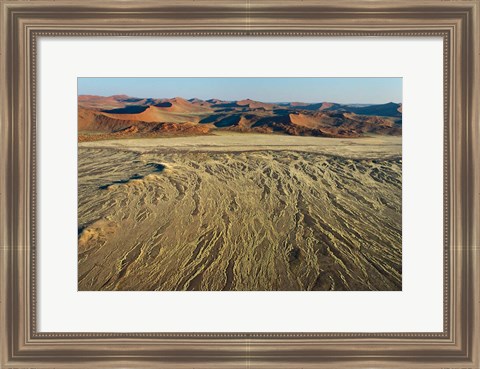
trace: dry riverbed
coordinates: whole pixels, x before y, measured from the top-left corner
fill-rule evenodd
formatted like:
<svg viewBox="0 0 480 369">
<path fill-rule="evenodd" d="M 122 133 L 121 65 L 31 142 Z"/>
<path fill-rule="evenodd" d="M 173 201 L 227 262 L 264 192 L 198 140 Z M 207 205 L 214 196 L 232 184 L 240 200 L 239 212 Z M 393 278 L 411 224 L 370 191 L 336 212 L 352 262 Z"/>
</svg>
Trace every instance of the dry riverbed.
<svg viewBox="0 0 480 369">
<path fill-rule="evenodd" d="M 340 139 L 275 135 L 222 133 L 205 136 L 85 142 L 79 144 L 78 177 L 78 278 L 79 290 L 207 290 L 212 291 L 297 290 L 401 290 L 401 186 L 402 180 L 401 137 L 385 136 L 351 139 Z"/>
</svg>

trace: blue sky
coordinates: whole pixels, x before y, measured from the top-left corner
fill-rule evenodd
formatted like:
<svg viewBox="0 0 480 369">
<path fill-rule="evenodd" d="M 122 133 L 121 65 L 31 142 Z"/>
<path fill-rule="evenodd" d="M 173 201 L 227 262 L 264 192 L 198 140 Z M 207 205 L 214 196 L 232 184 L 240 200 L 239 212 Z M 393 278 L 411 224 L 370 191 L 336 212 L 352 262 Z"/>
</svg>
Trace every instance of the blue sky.
<svg viewBox="0 0 480 369">
<path fill-rule="evenodd" d="M 78 78 L 78 95 L 87 94 L 105 96 L 124 94 L 134 97 L 169 98 L 175 97 L 208 99 L 215 98 L 226 100 L 240 100 L 248 98 L 264 102 L 319 102 L 326 101 L 340 103 L 351 103 L 368 104 L 394 102 L 398 103 L 402 102 L 402 78 L 368 78 L 364 77 L 356 78 L 92 78 Z"/>
</svg>

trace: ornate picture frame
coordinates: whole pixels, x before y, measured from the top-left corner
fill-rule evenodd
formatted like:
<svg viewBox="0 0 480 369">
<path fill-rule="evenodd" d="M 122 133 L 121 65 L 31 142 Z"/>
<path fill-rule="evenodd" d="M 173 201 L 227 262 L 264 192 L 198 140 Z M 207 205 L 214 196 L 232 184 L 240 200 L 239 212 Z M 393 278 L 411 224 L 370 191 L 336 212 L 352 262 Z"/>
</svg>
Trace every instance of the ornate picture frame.
<svg viewBox="0 0 480 369">
<path fill-rule="evenodd" d="M 54 367 L 58 368 L 109 367 L 194 368 L 361 368 L 365 367 L 400 368 L 479 368 L 480 288 L 479 280 L 480 244 L 480 131 L 479 108 L 480 62 L 479 1 L 404 0 L 344 1 L 214 1 L 210 0 L 186 1 L 107 1 L 53 0 L 15 1 L 1 0 L 1 117 L 0 234 L 1 238 L 0 319 L 1 368 Z M 37 40 L 41 37 L 60 37 L 134 36 L 176 37 L 217 36 L 222 37 L 389 36 L 408 37 L 431 36 L 442 37 L 444 46 L 444 124 L 444 330 L 439 333 L 194 333 L 44 333 L 37 330 L 36 227 L 36 192 Z"/>
</svg>

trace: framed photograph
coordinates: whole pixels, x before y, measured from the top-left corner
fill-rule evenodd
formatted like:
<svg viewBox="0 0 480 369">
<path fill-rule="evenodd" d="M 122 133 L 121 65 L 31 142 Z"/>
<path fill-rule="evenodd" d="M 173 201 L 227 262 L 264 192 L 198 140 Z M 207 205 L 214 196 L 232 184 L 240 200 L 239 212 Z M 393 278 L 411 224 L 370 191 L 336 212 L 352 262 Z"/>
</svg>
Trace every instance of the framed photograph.
<svg viewBox="0 0 480 369">
<path fill-rule="evenodd" d="M 479 122 L 480 45 L 478 0 L 454 1 L 219 1 L 15 1 L 1 0 L 1 136 L 0 233 L 2 241 L 0 291 L 0 368 L 120 368 L 479 368 L 480 294 L 479 280 L 480 201 Z"/>
<path fill-rule="evenodd" d="M 83 77 L 78 79 L 78 290 L 86 291 L 402 291 L 401 156 L 402 99 L 401 78 L 337 78 L 239 77 L 127 78 Z M 109 94 L 113 91 L 128 91 L 130 95 Z M 172 96 L 178 97 L 158 98 L 131 96 Z"/>
</svg>

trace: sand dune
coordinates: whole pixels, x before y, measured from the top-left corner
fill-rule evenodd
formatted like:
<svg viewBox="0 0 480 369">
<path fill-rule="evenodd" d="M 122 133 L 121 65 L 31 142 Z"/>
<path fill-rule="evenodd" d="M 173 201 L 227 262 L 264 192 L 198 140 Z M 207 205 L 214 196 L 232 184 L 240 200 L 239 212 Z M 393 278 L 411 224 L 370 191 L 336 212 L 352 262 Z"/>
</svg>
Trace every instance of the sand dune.
<svg viewBox="0 0 480 369">
<path fill-rule="evenodd" d="M 247 99 L 236 101 L 224 101 L 216 99 L 204 100 L 193 98 L 189 100 L 180 97 L 170 98 L 138 98 L 121 95 L 106 97 L 86 95 L 79 98 L 78 124 L 80 141 L 86 141 L 112 138 L 118 138 L 118 130 L 124 130 L 122 137 L 128 136 L 137 138 L 147 136 L 162 136 L 164 130 L 146 126 L 145 123 L 164 124 L 178 124 L 170 127 L 168 134 L 172 135 L 177 127 L 179 135 L 184 135 L 186 130 L 181 124 L 199 125 L 199 129 L 187 130 L 197 132 L 197 134 L 223 130 L 253 133 L 280 133 L 299 136 L 344 137 L 357 137 L 369 134 L 400 135 L 402 127 L 401 120 L 401 105 L 393 103 L 379 105 L 355 106 L 324 102 L 318 103 L 267 103 Z M 102 136 L 96 135 L 101 132 Z"/>
<path fill-rule="evenodd" d="M 276 105 L 271 103 L 264 103 L 256 101 L 250 99 L 247 99 L 243 100 L 237 101 L 237 105 L 239 106 L 243 106 L 247 107 L 251 109 L 255 109 L 272 110 L 276 107 Z"/>
<path fill-rule="evenodd" d="M 133 114 L 121 114 L 103 113 L 103 114 L 112 118 L 126 120 L 140 121 L 145 122 L 172 122 L 176 123 L 191 122 L 198 122 L 201 118 L 201 116 L 194 114 L 189 114 L 193 112 L 186 110 L 185 112 L 172 109 L 154 106 L 148 106 L 144 111 L 139 113 Z"/>
<path fill-rule="evenodd" d="M 80 290 L 232 290 L 401 290 L 401 138 L 388 136 L 351 139 L 242 134 L 223 134 L 209 136 L 91 142 L 79 144 L 79 260 L 78 281 Z"/>
</svg>

